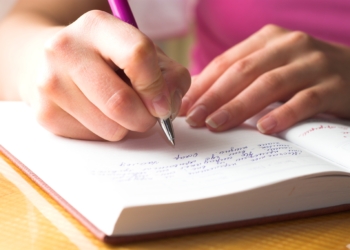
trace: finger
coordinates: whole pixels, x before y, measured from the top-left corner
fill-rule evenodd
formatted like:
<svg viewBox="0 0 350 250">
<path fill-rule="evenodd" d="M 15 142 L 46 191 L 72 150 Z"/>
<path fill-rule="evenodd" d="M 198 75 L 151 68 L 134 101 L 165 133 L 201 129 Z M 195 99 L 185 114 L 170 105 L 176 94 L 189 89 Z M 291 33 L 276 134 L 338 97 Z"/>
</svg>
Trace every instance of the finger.
<svg viewBox="0 0 350 250">
<path fill-rule="evenodd" d="M 154 117 L 150 115 L 148 111 L 139 97 L 113 70 L 97 53 L 92 52 L 83 46 L 77 47 L 71 35 L 64 35 L 60 34 L 53 39 L 46 45 L 47 56 L 52 59 L 51 61 L 59 65 L 55 65 L 56 71 L 63 73 L 60 75 L 69 75 L 64 81 L 71 84 L 76 84 L 80 89 L 77 93 L 81 92 L 99 109 L 109 118 L 130 130 L 137 131 L 143 131 L 152 126 L 155 122 Z M 52 79 L 47 79 L 49 93 L 52 86 L 54 88 L 59 87 L 57 82 L 50 83 Z M 138 122 L 133 121 L 136 116 L 138 118 Z M 74 56 L 68 57 L 66 56 L 74 53 Z M 63 59 L 65 64 L 60 63 Z M 50 93 L 54 97 L 54 93 Z M 58 57 L 62 60 L 57 60 Z"/>
<path fill-rule="evenodd" d="M 53 103 L 49 102 L 41 102 L 40 107 L 33 108 L 35 109 L 37 120 L 44 128 L 56 135 L 71 138 L 85 140 L 102 140 L 102 138 L 93 133 L 85 127 L 83 125 L 70 115 Z"/>
<path fill-rule="evenodd" d="M 171 96 L 171 100 L 172 114 L 170 118 L 175 119 L 180 109 L 182 102 L 182 97 L 185 95 L 189 88 L 191 83 L 191 78 L 189 73 L 187 69 L 182 66 L 169 58 L 162 53 L 159 53 L 159 64 L 166 84 L 169 90 Z"/>
<path fill-rule="evenodd" d="M 280 100 L 305 88 L 314 84 L 322 69 L 315 67 L 308 67 L 312 60 L 307 61 L 303 60 L 300 60 L 295 62 L 268 72 L 257 79 L 234 99 L 221 107 L 206 119 L 206 123 L 209 129 L 216 131 L 222 131 L 236 126 L 240 124 L 250 117 L 254 115 L 270 104 Z"/>
<path fill-rule="evenodd" d="M 260 76 L 269 71 L 285 65 L 290 60 L 291 50 L 282 44 L 278 46 L 270 46 L 257 51 L 246 57 L 238 61 L 228 68 L 223 74 L 196 102 L 188 112 L 187 121 L 191 126 L 196 127 L 204 126 L 206 117 L 220 107 L 231 100 L 246 88 Z"/>
<path fill-rule="evenodd" d="M 166 85 L 163 78 L 162 73 L 158 64 L 158 56 L 153 42 L 134 27 L 104 12 L 98 11 L 90 11 L 75 22 L 79 29 L 74 29 L 75 32 L 77 30 L 90 31 L 84 34 L 93 48 L 101 54 L 106 61 L 111 61 L 116 65 L 123 70 L 130 80 L 135 90 L 140 96 L 146 106 L 152 115 L 163 118 L 169 117 L 171 113 L 170 96 Z"/>
<path fill-rule="evenodd" d="M 332 105 L 334 99 L 337 95 L 334 90 L 334 85 L 331 81 L 326 83 L 320 83 L 312 87 L 299 92 L 292 98 L 287 102 L 281 106 L 272 111 L 260 119 L 257 124 L 257 127 L 260 132 L 266 134 L 270 134 L 277 133 L 286 129 L 290 127 L 300 121 L 306 119 L 315 115 L 322 112 L 326 111 L 328 107 Z"/>
<path fill-rule="evenodd" d="M 74 83 L 78 86 L 81 91 L 87 98 L 93 104 L 105 115 L 110 119 L 127 129 L 133 131 L 144 132 L 154 125 L 156 121 L 154 117 L 148 111 L 137 93 L 118 76 L 98 55 L 94 54 L 90 55 L 85 55 L 84 60 L 71 70 L 70 74 Z"/>
<path fill-rule="evenodd" d="M 246 57 L 251 54 L 265 47 L 267 43 L 278 37 L 283 33 L 287 32 L 287 30 L 281 28 L 273 25 L 267 25 L 256 33 L 251 36 L 244 41 L 236 45 L 219 56 L 218 56 L 212 61 L 205 68 L 198 76 L 196 80 L 185 97 L 184 96 L 183 102 L 190 108 L 211 86 L 230 66 L 234 64 L 241 59 Z"/>
<path fill-rule="evenodd" d="M 184 116 L 186 115 L 188 111 L 191 106 L 191 104 L 189 100 L 190 99 L 186 97 L 186 94 L 182 99 L 182 103 L 179 113 L 180 116 Z M 195 76 L 191 76 L 191 85 L 190 89 L 191 89 L 196 81 L 196 80 L 198 76 L 199 75 L 193 75 Z"/>
<path fill-rule="evenodd" d="M 103 114 L 100 110 L 87 99 L 76 85 L 67 78 L 64 83 L 53 77 L 50 79 L 46 80 L 44 85 L 40 86 L 39 90 L 43 99 L 47 98 L 51 100 L 62 109 L 93 133 L 106 140 L 113 141 L 120 141 L 127 133 L 127 129 L 126 129 Z"/>
</svg>

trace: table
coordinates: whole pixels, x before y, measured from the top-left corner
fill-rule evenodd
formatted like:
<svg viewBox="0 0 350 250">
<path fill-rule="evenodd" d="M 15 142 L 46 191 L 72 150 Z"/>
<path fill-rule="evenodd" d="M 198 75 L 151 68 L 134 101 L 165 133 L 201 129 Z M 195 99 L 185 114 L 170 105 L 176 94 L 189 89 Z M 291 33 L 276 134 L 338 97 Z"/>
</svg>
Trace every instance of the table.
<svg viewBox="0 0 350 250">
<path fill-rule="evenodd" d="M 122 245 L 107 245 L 97 239 L 66 211 L 16 167 L 13 163 L 0 153 L 0 249 L 66 249 L 117 249 L 121 250 L 178 249 L 185 250 L 190 249 L 201 250 L 256 249 L 260 250 L 275 249 L 296 249 L 300 250 L 307 249 L 315 249 L 350 250 L 350 211 L 328 215 L 296 220 L 221 231 L 202 234 L 191 235 Z"/>
</svg>

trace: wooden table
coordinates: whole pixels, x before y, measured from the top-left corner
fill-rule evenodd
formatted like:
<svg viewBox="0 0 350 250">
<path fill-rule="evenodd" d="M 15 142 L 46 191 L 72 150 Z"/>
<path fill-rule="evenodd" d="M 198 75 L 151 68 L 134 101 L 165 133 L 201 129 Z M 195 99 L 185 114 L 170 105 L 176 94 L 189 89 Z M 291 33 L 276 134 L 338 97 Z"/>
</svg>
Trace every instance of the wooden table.
<svg viewBox="0 0 350 250">
<path fill-rule="evenodd" d="M 4 156 L 0 154 L 0 249 L 66 249 L 118 249 L 122 250 L 171 249 L 179 249 L 183 250 L 190 249 L 206 250 L 251 249 L 257 250 L 274 249 L 291 249 L 296 250 L 309 249 L 350 250 L 350 212 L 339 213 L 325 216 L 321 216 L 304 219 L 222 231 L 209 233 L 170 238 L 159 240 L 116 246 L 107 245 L 97 239 L 50 197 L 44 192 Z"/>
</svg>

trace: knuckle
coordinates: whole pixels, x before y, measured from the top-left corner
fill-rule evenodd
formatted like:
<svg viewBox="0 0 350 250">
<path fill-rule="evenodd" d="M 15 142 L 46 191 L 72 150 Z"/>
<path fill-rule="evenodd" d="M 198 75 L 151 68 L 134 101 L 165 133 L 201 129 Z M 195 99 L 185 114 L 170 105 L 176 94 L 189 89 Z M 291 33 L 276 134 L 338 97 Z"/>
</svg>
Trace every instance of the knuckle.
<svg viewBox="0 0 350 250">
<path fill-rule="evenodd" d="M 71 47 L 72 41 L 71 37 L 67 31 L 61 30 L 52 37 L 45 42 L 44 46 L 44 50 L 46 55 L 54 55 L 56 56 L 70 51 Z"/>
<path fill-rule="evenodd" d="M 275 72 L 268 72 L 270 73 L 266 73 L 259 78 L 258 81 L 261 84 L 269 91 L 272 92 L 274 92 L 280 89 L 283 82 L 281 75 Z"/>
<path fill-rule="evenodd" d="M 60 83 L 59 76 L 53 72 L 51 71 L 45 71 L 47 72 L 43 72 L 41 76 L 41 79 L 38 80 L 38 91 L 41 96 L 45 96 L 52 97 L 59 92 L 60 87 Z"/>
<path fill-rule="evenodd" d="M 296 44 L 307 45 L 311 43 L 312 39 L 312 37 L 306 33 L 301 31 L 294 31 L 289 34 L 289 40 L 291 44 Z"/>
<path fill-rule="evenodd" d="M 56 134 L 57 133 L 57 129 L 61 126 L 57 123 L 57 110 L 54 108 L 49 104 L 45 105 L 40 105 L 40 107 L 36 110 L 35 115 L 36 119 L 40 125 L 47 129 L 49 131 Z"/>
<path fill-rule="evenodd" d="M 265 26 L 261 28 L 260 32 L 264 34 L 268 34 L 267 35 L 278 33 L 283 31 L 284 29 L 274 24 L 269 24 L 265 25 Z"/>
<path fill-rule="evenodd" d="M 265 24 L 267 25 L 263 26 L 261 30 L 264 32 L 269 32 L 274 31 L 279 28 L 277 27 L 279 26 L 277 26 L 273 24 Z"/>
<path fill-rule="evenodd" d="M 318 65 L 318 67 L 322 67 L 324 69 L 328 69 L 329 64 L 329 60 L 327 56 L 324 52 L 320 51 L 315 51 L 311 53 L 310 58 L 311 64 L 316 65 Z"/>
<path fill-rule="evenodd" d="M 103 20 L 105 20 L 109 17 L 108 14 L 103 11 L 97 10 L 90 10 L 77 19 L 76 23 L 77 25 L 82 27 L 83 28 L 91 28 L 101 23 L 103 23 Z"/>
<path fill-rule="evenodd" d="M 322 103 L 322 97 L 320 92 L 314 89 L 307 89 L 307 90 L 299 92 L 299 97 L 306 103 L 313 105 L 318 105 Z"/>
<path fill-rule="evenodd" d="M 137 82 L 137 85 L 133 86 L 140 92 L 144 94 L 151 94 L 156 92 L 160 92 L 163 88 L 163 78 L 161 69 L 158 61 L 158 57 L 154 43 L 147 37 L 138 32 L 134 34 L 139 38 L 134 40 L 130 46 L 130 48 L 125 55 L 124 65 L 121 65 L 125 73 L 130 79 L 132 83 Z M 139 70 L 143 72 L 143 78 L 140 77 Z M 146 67 L 148 70 L 147 72 L 143 71 Z"/>
<path fill-rule="evenodd" d="M 216 56 L 211 63 L 211 67 L 213 67 L 213 70 L 220 70 L 224 69 L 228 67 L 230 63 L 227 57 L 223 55 L 218 55 L 220 56 Z"/>
<path fill-rule="evenodd" d="M 128 89 L 121 89 L 112 95 L 107 101 L 105 106 L 106 108 L 106 114 L 112 117 L 114 117 L 116 113 L 117 114 L 123 113 L 127 108 L 128 107 L 132 107 L 133 103 L 132 100 L 132 95 Z"/>
<path fill-rule="evenodd" d="M 217 92 L 215 91 L 209 91 L 206 95 L 205 99 L 209 100 L 209 101 L 215 105 L 219 105 L 223 102 L 224 98 L 224 97 Z"/>
<path fill-rule="evenodd" d="M 247 58 L 240 60 L 233 64 L 232 69 L 235 72 L 242 75 L 246 75 L 250 73 L 253 67 L 253 63 L 251 59 Z"/>
<path fill-rule="evenodd" d="M 233 104 L 234 109 L 230 109 L 228 110 L 231 115 L 231 117 L 237 117 L 237 114 L 244 114 L 246 113 L 248 109 L 247 110 L 247 105 L 242 99 L 238 98 L 237 98 L 233 101 L 232 105 Z M 234 114 L 233 112 L 234 110 Z"/>
<path fill-rule="evenodd" d="M 230 106 L 231 108 L 226 109 L 228 113 L 229 113 L 231 118 L 234 117 L 236 117 L 235 118 L 234 122 L 233 120 L 234 126 L 239 124 L 243 122 L 245 120 L 241 120 L 244 119 L 245 115 L 242 116 L 241 114 L 246 114 L 249 109 L 248 110 L 248 106 L 244 100 L 245 99 L 239 98 L 235 98 Z M 236 115 L 239 114 L 239 116 Z M 236 119 L 237 118 L 239 119 Z"/>
<path fill-rule="evenodd" d="M 150 59 L 151 60 L 156 58 L 156 51 L 155 46 L 151 40 L 147 37 L 143 35 L 140 35 L 138 39 L 134 42 L 130 51 L 129 59 L 131 63 L 136 63 L 137 65 L 141 63 Z"/>
<path fill-rule="evenodd" d="M 347 89 L 349 86 L 349 82 L 346 78 L 345 80 L 345 76 L 341 74 L 334 74 L 330 80 L 334 87 L 332 90 L 335 91 L 337 89 Z"/>
<path fill-rule="evenodd" d="M 286 31 L 285 29 L 273 24 L 268 24 L 263 27 L 254 35 L 254 39 L 258 41 L 257 42 L 261 43 L 262 42 L 266 44 L 270 41 L 272 40 L 272 38 L 285 32 Z"/>
<path fill-rule="evenodd" d="M 151 96 L 155 97 L 156 96 L 155 93 L 159 93 L 158 94 L 162 92 L 164 88 L 164 80 L 162 75 L 160 71 L 159 70 L 159 74 L 156 75 L 151 82 L 146 82 L 146 81 L 142 83 L 140 81 L 137 87 L 139 93 L 141 93 L 145 96 L 151 97 Z"/>
</svg>

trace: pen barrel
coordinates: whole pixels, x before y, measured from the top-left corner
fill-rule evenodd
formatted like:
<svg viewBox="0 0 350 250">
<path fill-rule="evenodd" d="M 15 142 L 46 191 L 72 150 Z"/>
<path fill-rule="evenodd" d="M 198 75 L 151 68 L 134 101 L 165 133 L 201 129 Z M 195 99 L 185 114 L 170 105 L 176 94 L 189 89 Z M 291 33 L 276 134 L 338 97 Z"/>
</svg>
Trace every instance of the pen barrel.
<svg viewBox="0 0 350 250">
<path fill-rule="evenodd" d="M 127 0 L 108 0 L 110 6 L 112 11 L 113 15 L 135 27 L 138 28 L 136 21 L 132 13 L 131 9 Z"/>
</svg>

